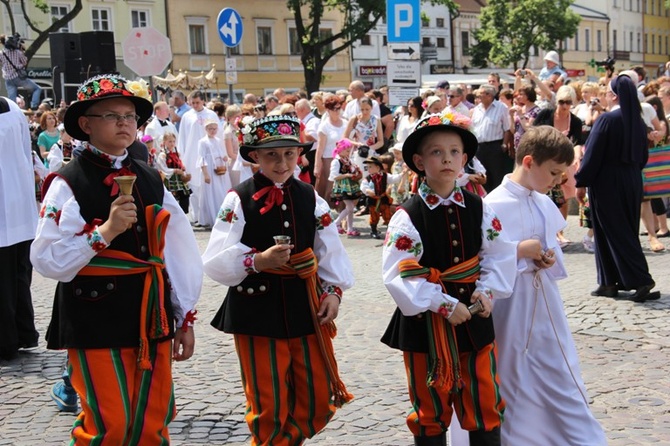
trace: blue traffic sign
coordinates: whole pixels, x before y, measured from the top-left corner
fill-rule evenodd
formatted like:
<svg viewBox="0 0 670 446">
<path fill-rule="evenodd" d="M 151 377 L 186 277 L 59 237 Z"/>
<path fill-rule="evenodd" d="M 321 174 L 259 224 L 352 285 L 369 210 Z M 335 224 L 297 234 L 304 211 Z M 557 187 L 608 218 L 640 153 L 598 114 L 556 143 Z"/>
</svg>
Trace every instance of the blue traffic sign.
<svg viewBox="0 0 670 446">
<path fill-rule="evenodd" d="M 225 46 L 230 47 L 234 47 L 238 46 L 241 40 L 243 32 L 243 23 L 240 14 L 235 9 L 229 8 L 225 8 L 218 14 L 217 24 L 219 35 Z"/>
<path fill-rule="evenodd" d="M 390 43 L 413 43 L 420 42 L 420 31 L 421 27 L 420 14 L 420 0 L 386 0 L 387 12 L 387 41 Z"/>
</svg>

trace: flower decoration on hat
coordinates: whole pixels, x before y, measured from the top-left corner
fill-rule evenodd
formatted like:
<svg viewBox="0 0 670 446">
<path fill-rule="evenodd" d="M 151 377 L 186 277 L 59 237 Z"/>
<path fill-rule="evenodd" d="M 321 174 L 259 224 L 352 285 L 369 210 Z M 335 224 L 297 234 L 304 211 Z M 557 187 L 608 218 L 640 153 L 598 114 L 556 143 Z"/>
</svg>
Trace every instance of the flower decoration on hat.
<svg viewBox="0 0 670 446">
<path fill-rule="evenodd" d="M 294 139 L 298 144 L 300 141 L 300 122 L 296 119 L 289 119 L 285 116 L 278 115 L 276 116 L 270 116 L 252 121 L 244 126 L 241 131 L 243 135 L 243 142 L 248 145 L 255 145 L 265 143 L 277 139 Z"/>
<path fill-rule="evenodd" d="M 145 99 L 150 100 L 151 96 L 148 89 L 148 84 L 142 78 L 138 81 L 133 81 L 129 82 L 124 78 L 120 76 L 106 75 L 101 75 L 92 78 L 85 82 L 79 89 L 77 93 L 77 100 L 82 101 L 100 98 L 112 94 L 119 94 L 130 97 L 133 96 Z"/>
<path fill-rule="evenodd" d="M 472 131 L 471 127 L 472 123 L 470 118 L 461 114 L 450 112 L 446 112 L 441 114 L 432 114 L 417 123 L 414 129 L 416 131 L 427 126 L 440 125 L 450 125 L 459 127 L 465 130 Z"/>
<path fill-rule="evenodd" d="M 136 81 L 131 81 L 127 83 L 127 87 L 129 91 L 130 91 L 136 96 L 149 100 L 151 100 L 151 94 L 149 90 L 149 87 L 147 83 L 144 79 L 140 79 Z"/>
</svg>

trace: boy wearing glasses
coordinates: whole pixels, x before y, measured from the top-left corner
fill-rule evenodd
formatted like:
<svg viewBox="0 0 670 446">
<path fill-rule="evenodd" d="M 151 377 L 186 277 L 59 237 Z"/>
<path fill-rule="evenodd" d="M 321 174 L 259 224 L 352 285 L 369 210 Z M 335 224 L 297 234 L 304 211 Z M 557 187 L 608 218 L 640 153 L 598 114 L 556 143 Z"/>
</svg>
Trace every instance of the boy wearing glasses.
<svg viewBox="0 0 670 446">
<path fill-rule="evenodd" d="M 165 188 L 157 171 L 130 157 L 126 149 L 134 141 L 137 129 L 153 113 L 145 83 L 127 81 L 120 76 L 102 75 L 87 80 L 77 91 L 78 101 L 69 108 L 64 119 L 65 130 L 86 145 L 86 149 L 63 168 L 46 178 L 43 193 L 44 197 L 36 237 L 31 248 L 31 260 L 36 270 L 44 276 L 58 280 L 52 316 L 47 335 L 48 349 L 68 349 L 70 380 L 81 400 L 83 409 L 73 427 L 71 444 L 126 444 L 158 445 L 169 443 L 168 423 L 176 416 L 170 362 L 186 360 L 192 355 L 194 344 L 193 321 L 202 281 L 202 264 L 190 225 L 175 199 Z M 118 177 L 135 178 L 129 190 L 119 194 Z"/>
</svg>

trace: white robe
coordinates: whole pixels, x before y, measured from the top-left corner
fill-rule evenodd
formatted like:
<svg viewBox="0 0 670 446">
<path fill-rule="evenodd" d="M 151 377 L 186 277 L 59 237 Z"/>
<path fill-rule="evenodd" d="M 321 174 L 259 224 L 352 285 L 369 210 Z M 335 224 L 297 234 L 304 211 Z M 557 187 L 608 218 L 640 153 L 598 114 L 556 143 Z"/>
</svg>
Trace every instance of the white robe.
<svg viewBox="0 0 670 446">
<path fill-rule="evenodd" d="M 213 226 L 218 212 L 228 191 L 231 187 L 230 173 L 229 169 L 228 160 L 222 141 L 217 137 L 211 138 L 205 136 L 198 143 L 198 158 L 196 167 L 201 174 L 200 177 L 201 182 L 195 186 L 200 188 L 199 201 L 199 207 L 197 215 L 197 219 L 200 224 L 204 226 Z M 210 177 L 210 184 L 205 183 L 202 174 L 202 167 L 205 167 Z M 227 170 L 225 174 L 221 175 L 216 174 L 213 170 L 217 167 L 226 167 Z"/>
<path fill-rule="evenodd" d="M 207 134 L 204 127 L 206 120 L 213 120 L 218 123 L 218 117 L 214 111 L 204 108 L 199 112 L 194 109 L 188 110 L 182 117 L 180 123 L 177 147 L 179 151 L 187 173 L 191 173 L 192 177 L 190 185 L 192 193 L 190 202 L 192 207 L 191 218 L 197 222 L 198 207 L 199 207 L 198 199 L 200 179 L 201 172 L 196 167 L 198 156 L 198 141 Z"/>
<path fill-rule="evenodd" d="M 12 100 L 7 100 L 11 110 L 0 115 L 0 138 L 2 150 L 2 162 L 0 162 L 0 247 L 8 247 L 34 238 L 38 219 L 35 201 L 35 186 L 31 145 L 28 123 L 25 116 L 16 104 Z"/>
<path fill-rule="evenodd" d="M 484 200 L 498 215 L 510 239 L 517 242 L 533 238 L 540 240 L 544 249 L 554 249 L 556 261 L 551 268 L 538 270 L 531 259 L 518 259 L 516 280 L 511 298 L 494 300 L 493 318 L 498 348 L 498 371 L 501 393 L 507 404 L 501 432 L 502 445 L 555 446 L 575 445 L 586 446 L 607 444 L 604 433 L 588 406 L 586 392 L 580 370 L 578 357 L 556 281 L 567 276 L 563 261 L 563 255 L 556 238 L 556 233 L 567 225 L 565 220 L 551 200 L 545 195 L 530 190 L 514 182 L 507 176 L 499 187 L 490 193 Z"/>
</svg>

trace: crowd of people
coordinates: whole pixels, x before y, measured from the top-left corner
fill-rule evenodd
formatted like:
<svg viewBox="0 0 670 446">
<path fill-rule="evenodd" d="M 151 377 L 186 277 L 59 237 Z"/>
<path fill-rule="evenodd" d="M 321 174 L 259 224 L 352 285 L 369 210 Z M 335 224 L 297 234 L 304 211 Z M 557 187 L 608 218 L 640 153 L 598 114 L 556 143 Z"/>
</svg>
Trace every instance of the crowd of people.
<svg viewBox="0 0 670 446">
<path fill-rule="evenodd" d="M 71 434 L 75 445 L 99 438 L 121 445 L 128 434 L 146 445 L 168 442 L 167 426 L 174 416 L 171 360 L 188 360 L 194 352 L 193 327 L 203 274 L 230 288 L 211 325 L 235 336 L 253 444 L 299 444 L 317 434 L 352 396 L 339 376 L 332 340 L 343 292 L 353 286 L 353 269 L 341 237 L 358 238 L 367 231 L 354 227 L 354 216 L 367 215 L 370 237 L 384 240 L 380 261 L 383 280 L 397 307 L 381 342 L 404 353 L 412 409 L 406 420 L 416 445 L 444 445 L 453 412 L 473 445 L 526 444 L 606 444 L 604 433 L 590 411 L 575 349 L 556 283 L 567 275 L 561 250 L 571 242 L 563 235 L 571 199 L 578 200 L 586 250 L 595 252 L 598 286 L 591 295 L 613 297 L 626 290 L 636 303 L 659 298 L 639 240 L 640 217 L 644 221 L 653 252 L 666 249 L 658 239 L 669 235 L 662 192 L 647 193 L 642 174 L 652 151 L 666 144 L 670 111 L 670 77 L 648 81 L 641 67 L 606 76 L 598 83 L 569 82 L 551 51 L 543 71 L 516 70 L 513 89 L 501 84 L 495 73 L 479 88 L 442 82 L 394 110 L 388 105 L 386 88 L 369 91 L 355 79 L 346 91 L 288 94 L 280 88 L 262 98 L 247 94 L 239 106 L 196 92 L 174 91 L 152 103 L 147 83 L 110 75 L 97 76 L 83 83 L 73 104 L 24 110 L 4 97 L 0 109 L 17 122 L 1 119 L 0 128 L 17 141 L 14 175 L 32 173 L 21 181 L 31 200 L 19 194 L 8 202 L 18 221 L 3 228 L 3 285 L 12 298 L 4 299 L 0 359 L 10 360 L 38 344 L 29 289 L 32 268 L 58 281 L 46 346 L 68 351 L 68 369 L 50 391 L 60 410 L 81 412 Z M 209 244 L 201 258 L 192 227 L 211 229 Z M 8 195 L 3 166 L 2 193 Z"/>
</svg>

